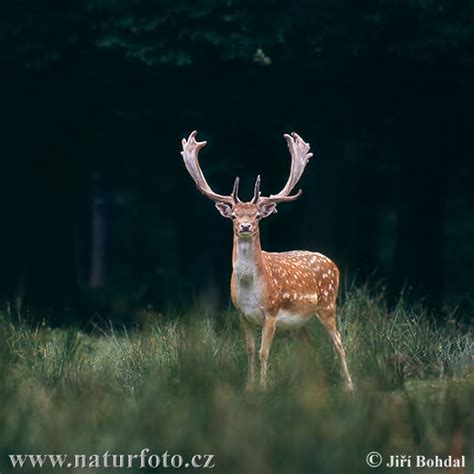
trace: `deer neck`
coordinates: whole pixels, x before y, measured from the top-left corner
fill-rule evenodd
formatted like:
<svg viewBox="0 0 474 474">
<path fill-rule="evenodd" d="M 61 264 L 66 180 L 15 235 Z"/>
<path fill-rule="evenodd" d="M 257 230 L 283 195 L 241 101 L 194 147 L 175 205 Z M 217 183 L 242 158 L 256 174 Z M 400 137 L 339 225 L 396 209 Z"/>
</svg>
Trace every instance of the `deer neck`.
<svg viewBox="0 0 474 474">
<path fill-rule="evenodd" d="M 236 235 L 234 235 L 233 251 L 233 271 L 237 280 L 244 281 L 249 283 L 256 282 L 262 275 L 264 271 L 264 267 L 259 234 L 258 232 L 250 238 L 240 238 Z"/>
</svg>

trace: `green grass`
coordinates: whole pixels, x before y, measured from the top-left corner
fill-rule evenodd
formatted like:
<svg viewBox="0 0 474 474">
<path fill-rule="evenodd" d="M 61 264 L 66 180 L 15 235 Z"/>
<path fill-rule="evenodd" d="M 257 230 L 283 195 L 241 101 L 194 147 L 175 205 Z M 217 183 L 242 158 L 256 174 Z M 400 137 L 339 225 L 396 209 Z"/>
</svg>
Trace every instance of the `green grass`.
<svg viewBox="0 0 474 474">
<path fill-rule="evenodd" d="M 267 392 L 245 393 L 243 389 L 246 365 L 245 346 L 236 315 L 231 311 L 222 320 L 222 316 L 196 311 L 166 320 L 166 315 L 140 329 L 107 331 L 87 334 L 76 329 L 50 329 L 46 324 L 36 328 L 0 315 L 0 473 L 13 472 L 7 456 L 12 453 L 135 454 L 145 447 L 156 453 L 178 453 L 187 458 L 196 453 L 214 453 L 217 473 L 335 473 L 386 472 L 383 468 L 372 470 L 365 463 L 366 454 L 373 450 L 384 454 L 431 455 L 466 454 L 470 473 L 474 466 L 472 447 L 474 387 L 472 337 L 454 324 L 438 327 L 418 309 L 407 309 L 401 302 L 392 312 L 387 309 L 381 296 L 371 297 L 364 291 L 354 291 L 346 295 L 339 311 L 339 325 L 348 356 L 348 362 L 356 387 L 355 393 L 346 393 L 342 388 L 336 356 L 327 336 L 316 320 L 309 326 L 314 342 L 307 348 L 291 337 L 281 336 L 274 341 L 270 358 L 270 386 Z M 36 468 L 36 472 L 53 472 L 52 468 Z M 77 472 L 94 472 L 98 469 L 83 469 Z M 126 472 L 145 472 L 137 467 Z"/>
</svg>

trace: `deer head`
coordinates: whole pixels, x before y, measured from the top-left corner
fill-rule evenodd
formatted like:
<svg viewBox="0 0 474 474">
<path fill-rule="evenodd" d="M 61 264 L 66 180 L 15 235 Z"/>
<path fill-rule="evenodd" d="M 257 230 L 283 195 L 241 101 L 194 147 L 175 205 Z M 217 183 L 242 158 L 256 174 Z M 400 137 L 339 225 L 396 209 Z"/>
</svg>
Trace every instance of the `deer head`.
<svg viewBox="0 0 474 474">
<path fill-rule="evenodd" d="M 200 168 L 198 156 L 200 151 L 208 142 L 199 142 L 195 139 L 197 132 L 193 131 L 187 139 L 182 140 L 183 151 L 181 152 L 186 168 L 193 179 L 199 191 L 214 202 L 222 216 L 233 220 L 234 232 L 240 238 L 249 238 L 258 233 L 259 221 L 277 212 L 278 203 L 293 201 L 299 198 L 302 193 L 301 189 L 295 195 L 290 195 L 292 191 L 300 179 L 309 160 L 314 155 L 309 152 L 311 146 L 303 140 L 297 133 L 284 134 L 291 156 L 291 162 L 290 175 L 286 184 L 278 194 L 266 197 L 261 195 L 260 188 L 260 175 L 256 180 L 253 198 L 248 202 L 243 202 L 238 198 L 239 182 L 239 176 L 235 180 L 232 193 L 228 195 L 221 195 L 214 192 L 208 184 Z"/>
</svg>

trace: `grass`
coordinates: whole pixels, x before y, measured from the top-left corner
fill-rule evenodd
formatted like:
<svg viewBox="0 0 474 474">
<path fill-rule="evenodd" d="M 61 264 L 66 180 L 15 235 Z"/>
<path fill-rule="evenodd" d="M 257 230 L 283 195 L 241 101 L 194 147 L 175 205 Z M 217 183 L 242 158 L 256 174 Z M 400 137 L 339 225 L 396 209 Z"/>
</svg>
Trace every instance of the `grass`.
<svg viewBox="0 0 474 474">
<path fill-rule="evenodd" d="M 306 348 L 289 336 L 277 337 L 272 348 L 270 362 L 270 389 L 265 393 L 244 393 L 243 388 L 246 364 L 245 343 L 232 310 L 223 320 L 197 311 L 168 319 L 160 317 L 140 329 L 87 334 L 77 329 L 52 329 L 45 325 L 33 327 L 0 315 L 0 450 L 0 473 L 13 472 L 7 455 L 29 453 L 100 454 L 105 453 L 135 454 L 148 447 L 152 453 L 177 453 L 188 459 L 194 454 L 213 453 L 216 473 L 335 473 L 386 472 L 387 468 L 370 469 L 364 460 L 369 451 L 378 451 L 386 457 L 391 454 L 441 456 L 465 454 L 471 472 L 474 465 L 472 446 L 474 385 L 472 337 L 454 324 L 438 327 L 419 309 L 408 309 L 401 303 L 389 312 L 382 296 L 370 297 L 366 291 L 354 291 L 346 295 L 339 312 L 340 327 L 356 389 L 354 394 L 343 392 L 336 357 L 327 336 L 316 321 L 309 326 L 315 342 Z M 53 472 L 52 468 L 45 467 L 37 472 Z M 98 469 L 82 469 L 78 472 L 94 472 Z M 137 467 L 126 472 L 145 472 Z"/>
</svg>

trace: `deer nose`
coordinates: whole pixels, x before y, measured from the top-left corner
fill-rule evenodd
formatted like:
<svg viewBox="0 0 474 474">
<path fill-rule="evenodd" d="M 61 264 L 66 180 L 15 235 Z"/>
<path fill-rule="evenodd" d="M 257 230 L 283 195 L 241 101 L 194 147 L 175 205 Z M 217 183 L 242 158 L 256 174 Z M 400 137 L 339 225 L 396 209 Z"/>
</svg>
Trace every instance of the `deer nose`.
<svg viewBox="0 0 474 474">
<path fill-rule="evenodd" d="M 246 223 L 241 223 L 243 224 L 239 224 L 239 231 L 242 232 L 251 232 L 252 230 L 252 224 Z"/>
</svg>

